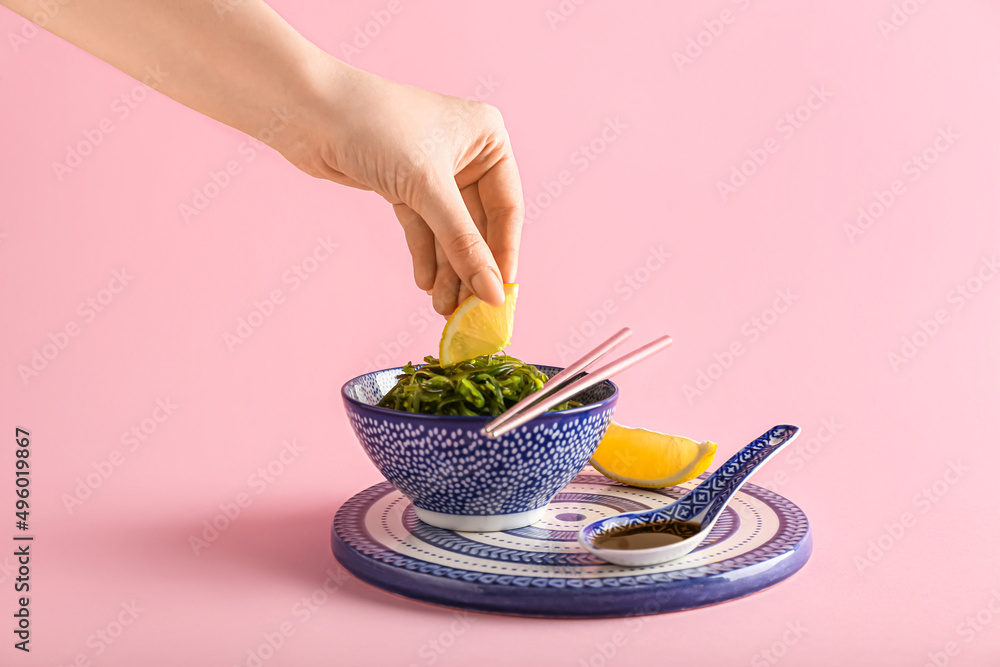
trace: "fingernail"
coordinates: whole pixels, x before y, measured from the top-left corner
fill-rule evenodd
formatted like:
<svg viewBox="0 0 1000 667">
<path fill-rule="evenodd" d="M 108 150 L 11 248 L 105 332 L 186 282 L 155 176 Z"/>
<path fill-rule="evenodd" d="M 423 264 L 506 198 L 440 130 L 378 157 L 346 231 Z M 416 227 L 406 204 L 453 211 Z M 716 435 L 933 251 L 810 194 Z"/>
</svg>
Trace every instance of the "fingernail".
<svg viewBox="0 0 1000 667">
<path fill-rule="evenodd" d="M 479 298 L 493 306 L 498 306 L 503 305 L 505 298 L 502 284 L 496 274 L 491 269 L 485 268 L 471 278 L 471 287 Z"/>
</svg>

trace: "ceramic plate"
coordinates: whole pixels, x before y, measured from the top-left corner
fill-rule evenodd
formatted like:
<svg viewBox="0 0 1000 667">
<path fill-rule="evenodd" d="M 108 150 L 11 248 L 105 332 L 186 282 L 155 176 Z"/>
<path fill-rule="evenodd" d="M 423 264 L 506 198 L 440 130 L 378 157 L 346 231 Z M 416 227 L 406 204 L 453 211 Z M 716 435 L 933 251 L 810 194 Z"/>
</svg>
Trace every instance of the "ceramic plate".
<svg viewBox="0 0 1000 667">
<path fill-rule="evenodd" d="M 644 510 L 670 503 L 698 484 L 701 479 L 665 489 L 641 489 L 617 484 L 596 473 L 580 473 L 549 505 L 543 518 L 532 526 L 503 532 L 471 533 L 435 528 L 418 520 L 410 502 L 388 482 L 376 485 L 349 499 L 336 514 L 332 532 L 333 552 L 342 565 L 357 577 L 385 590 L 418 600 L 471 610 L 543 617 L 609 617 L 682 610 L 713 604 L 752 594 L 789 577 L 803 566 L 812 552 L 808 519 L 799 507 L 774 492 L 748 483 L 735 495 L 702 545 L 689 555 L 669 563 L 637 568 L 609 565 L 588 553 L 576 542 L 577 530 L 591 521 L 620 512 Z"/>
</svg>

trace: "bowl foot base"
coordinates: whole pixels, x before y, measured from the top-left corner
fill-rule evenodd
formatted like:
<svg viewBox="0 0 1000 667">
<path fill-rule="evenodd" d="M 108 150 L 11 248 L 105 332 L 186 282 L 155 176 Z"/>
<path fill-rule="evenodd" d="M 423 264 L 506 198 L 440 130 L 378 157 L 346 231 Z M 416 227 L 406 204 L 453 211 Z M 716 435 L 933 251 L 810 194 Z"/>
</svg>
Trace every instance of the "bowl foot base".
<svg viewBox="0 0 1000 667">
<path fill-rule="evenodd" d="M 433 526 L 450 530 L 468 532 L 489 532 L 510 530 L 527 526 L 533 524 L 544 516 L 547 506 L 524 512 L 500 515 L 458 515 L 441 513 L 414 507 L 417 517 L 421 520 Z"/>
</svg>

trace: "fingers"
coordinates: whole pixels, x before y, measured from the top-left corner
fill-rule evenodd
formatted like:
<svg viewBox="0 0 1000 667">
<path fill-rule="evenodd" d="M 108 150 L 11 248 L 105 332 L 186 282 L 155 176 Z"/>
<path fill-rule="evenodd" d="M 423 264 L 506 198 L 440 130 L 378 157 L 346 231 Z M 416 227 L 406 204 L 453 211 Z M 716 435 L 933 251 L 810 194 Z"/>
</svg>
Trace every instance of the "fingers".
<svg viewBox="0 0 1000 667">
<path fill-rule="evenodd" d="M 460 280 L 456 273 L 449 263 L 443 249 L 439 243 L 435 242 L 435 247 L 437 262 L 437 271 L 431 296 L 434 309 L 440 314 L 447 317 L 454 311 L 459 302 L 458 297 L 460 290 Z"/>
<path fill-rule="evenodd" d="M 499 270 L 489 246 L 476 226 L 467 208 L 453 177 L 431 176 L 425 184 L 425 191 L 418 196 L 419 205 L 414 208 L 432 230 L 452 269 L 461 281 L 467 283 L 478 296 L 489 304 L 498 306 L 504 303 L 504 295 Z M 437 283 L 435 283 L 435 301 L 437 302 Z M 457 284 L 455 293 L 456 299 L 458 292 Z"/>
<path fill-rule="evenodd" d="M 464 283 L 460 283 L 459 292 L 457 298 L 457 303 L 460 304 L 472 295 L 472 290 Z"/>
<path fill-rule="evenodd" d="M 466 207 L 476 226 L 482 236 L 487 239 L 487 219 L 479 195 L 478 184 L 474 183 L 465 187 L 460 190 Z M 472 295 L 472 289 L 463 281 L 460 287 L 458 298 L 458 303 L 462 303 L 467 298 Z"/>
<path fill-rule="evenodd" d="M 460 189 L 460 191 L 465 207 L 481 235 L 485 238 L 487 225 L 487 218 L 479 194 L 479 188 L 477 182 Z"/>
<path fill-rule="evenodd" d="M 480 179 L 478 185 L 478 193 L 487 221 L 487 241 L 500 270 L 503 282 L 514 282 L 516 277 L 518 253 L 524 214 L 523 194 L 518 170 L 513 156 L 508 149 L 507 153 L 489 170 Z"/>
<path fill-rule="evenodd" d="M 430 293 L 434 286 L 437 269 L 437 263 L 434 234 L 421 217 L 412 209 L 404 204 L 397 204 L 392 207 L 403 228 L 407 244 L 412 257 L 414 278 L 418 287 Z"/>
</svg>

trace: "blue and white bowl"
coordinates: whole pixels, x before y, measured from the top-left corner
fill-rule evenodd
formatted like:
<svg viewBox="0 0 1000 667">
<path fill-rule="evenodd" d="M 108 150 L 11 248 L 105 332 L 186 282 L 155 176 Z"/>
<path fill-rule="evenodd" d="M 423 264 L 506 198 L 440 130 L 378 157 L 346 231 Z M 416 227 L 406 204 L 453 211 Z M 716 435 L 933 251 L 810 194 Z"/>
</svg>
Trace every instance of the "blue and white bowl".
<svg viewBox="0 0 1000 667">
<path fill-rule="evenodd" d="M 618 399 L 618 387 L 607 380 L 573 397 L 584 405 L 576 408 L 544 414 L 492 441 L 480 432 L 493 418 L 415 414 L 377 406 L 378 401 L 396 384 L 401 367 L 368 373 L 348 381 L 341 390 L 349 421 L 368 456 L 384 476 L 412 502 L 418 518 L 436 527 L 461 531 L 503 531 L 530 525 L 541 518 L 549 501 L 584 468 L 606 432 Z M 535 366 L 551 378 L 561 368 Z"/>
</svg>

